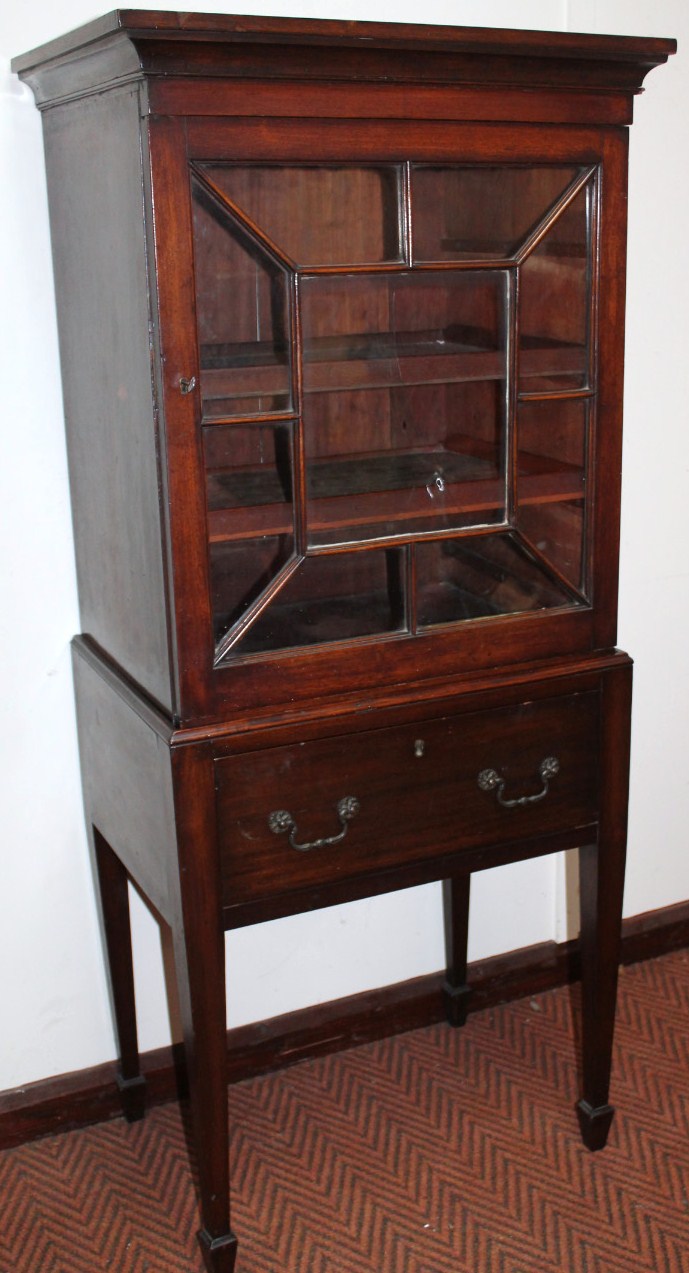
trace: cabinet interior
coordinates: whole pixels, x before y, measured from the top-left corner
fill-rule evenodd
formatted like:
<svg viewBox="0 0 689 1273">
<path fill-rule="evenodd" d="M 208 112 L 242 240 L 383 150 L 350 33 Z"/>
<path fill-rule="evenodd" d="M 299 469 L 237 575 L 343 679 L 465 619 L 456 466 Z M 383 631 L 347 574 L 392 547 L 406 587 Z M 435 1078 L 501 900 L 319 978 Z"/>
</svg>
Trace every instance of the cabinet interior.
<svg viewBox="0 0 689 1273">
<path fill-rule="evenodd" d="M 596 308 L 597 169 L 565 164 L 235 163 L 222 161 L 191 164 L 196 309 L 212 611 L 218 663 L 247 654 L 396 633 L 410 634 L 471 619 L 587 604 L 591 568 L 586 493 L 596 390 L 591 337 Z"/>
</svg>

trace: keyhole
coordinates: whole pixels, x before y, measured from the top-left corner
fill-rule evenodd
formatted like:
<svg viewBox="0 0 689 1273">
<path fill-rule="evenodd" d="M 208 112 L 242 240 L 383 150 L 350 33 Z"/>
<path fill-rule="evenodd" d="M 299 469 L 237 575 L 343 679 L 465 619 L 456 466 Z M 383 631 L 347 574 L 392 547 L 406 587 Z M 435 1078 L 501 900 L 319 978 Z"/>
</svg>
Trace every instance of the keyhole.
<svg viewBox="0 0 689 1273">
<path fill-rule="evenodd" d="M 441 474 L 436 473 L 427 485 L 426 489 L 428 494 L 431 499 L 435 498 L 436 493 L 444 493 L 445 489 L 445 484 L 444 479 Z"/>
</svg>

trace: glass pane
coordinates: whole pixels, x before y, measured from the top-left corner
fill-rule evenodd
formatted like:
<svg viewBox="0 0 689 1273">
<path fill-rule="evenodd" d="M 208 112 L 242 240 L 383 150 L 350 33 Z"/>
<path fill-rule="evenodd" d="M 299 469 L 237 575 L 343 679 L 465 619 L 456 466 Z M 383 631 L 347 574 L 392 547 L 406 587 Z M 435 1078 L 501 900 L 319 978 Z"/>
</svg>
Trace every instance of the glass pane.
<svg viewBox="0 0 689 1273">
<path fill-rule="evenodd" d="M 578 168 L 561 166 L 553 167 L 449 167 L 422 166 L 412 168 L 411 189 L 413 260 L 423 262 L 448 260 L 503 259 L 513 256 L 578 174 Z"/>
<path fill-rule="evenodd" d="M 310 543 L 344 542 L 504 520 L 506 338 L 506 271 L 369 275 L 305 278 L 302 285 L 304 420 Z"/>
<path fill-rule="evenodd" d="M 303 266 L 396 262 L 401 260 L 400 233 L 400 174 L 398 166 L 385 167 L 240 165 L 214 165 L 205 168 L 206 176 L 258 226 L 288 259 Z"/>
<path fill-rule="evenodd" d="M 291 411 L 291 372 L 289 362 L 289 296 L 287 275 L 264 250 L 201 186 L 195 186 L 193 203 L 194 257 L 198 335 L 200 351 L 202 408 L 205 420 Z"/>
<path fill-rule="evenodd" d="M 519 302 L 519 323 L 520 341 L 519 356 L 520 390 L 526 393 L 584 387 L 589 384 L 589 324 L 590 292 L 589 207 L 591 186 L 589 184 L 556 221 L 520 269 Z"/>
<path fill-rule="evenodd" d="M 378 550 L 306 558 L 238 644 L 236 654 L 266 651 L 349 639 L 404 630 L 404 554 L 398 550 Z"/>
<path fill-rule="evenodd" d="M 226 634 L 247 612 L 276 577 L 293 555 L 293 537 L 289 534 L 236 541 L 219 539 L 210 543 L 211 600 L 215 641 L 219 642 Z"/>
<path fill-rule="evenodd" d="M 574 599 L 567 589 L 551 576 L 535 555 L 528 550 L 513 532 L 421 543 L 416 547 L 417 609 L 419 626 L 427 626 L 489 616 L 511 614 L 573 604 Z"/>
<path fill-rule="evenodd" d="M 579 399 L 521 403 L 518 414 L 517 526 L 545 558 L 576 588 L 584 589 L 584 501 L 588 422 L 588 403 Z"/>
<path fill-rule="evenodd" d="M 207 473 L 207 497 L 209 538 L 211 542 L 230 539 L 252 539 L 262 534 L 293 538 L 293 463 L 291 426 L 286 424 L 236 425 L 215 426 L 204 429 L 204 450 Z"/>
</svg>

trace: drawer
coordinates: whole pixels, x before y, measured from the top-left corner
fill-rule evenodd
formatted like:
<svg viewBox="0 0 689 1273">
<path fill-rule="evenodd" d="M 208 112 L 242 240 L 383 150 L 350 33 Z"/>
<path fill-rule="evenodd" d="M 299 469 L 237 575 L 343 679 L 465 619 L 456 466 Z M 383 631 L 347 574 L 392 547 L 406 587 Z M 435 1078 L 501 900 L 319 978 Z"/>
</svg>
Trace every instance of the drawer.
<svg viewBox="0 0 689 1273">
<path fill-rule="evenodd" d="M 590 692 L 453 716 L 240 754 L 216 761 L 217 816 L 225 904 L 235 904 L 430 858 L 434 855 L 566 830 L 596 820 L 600 695 Z"/>
</svg>

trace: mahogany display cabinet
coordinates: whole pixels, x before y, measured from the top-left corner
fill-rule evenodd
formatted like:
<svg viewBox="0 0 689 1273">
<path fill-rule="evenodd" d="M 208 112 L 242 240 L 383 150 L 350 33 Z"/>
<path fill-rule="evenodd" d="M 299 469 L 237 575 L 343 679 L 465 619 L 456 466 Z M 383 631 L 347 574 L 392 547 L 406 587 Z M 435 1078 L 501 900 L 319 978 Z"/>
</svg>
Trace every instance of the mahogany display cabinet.
<svg viewBox="0 0 689 1273">
<path fill-rule="evenodd" d="M 602 1148 L 614 1112 L 608 1100 L 625 854 L 632 663 L 615 648 L 622 405 L 627 129 L 643 76 L 675 50 L 671 40 L 127 11 L 116 12 L 15 61 L 43 111 L 82 624 L 73 654 L 86 805 L 97 871 L 119 1046 L 122 1103 L 129 1119 L 143 1113 L 132 978 L 127 879 L 133 879 L 173 931 L 198 1154 L 204 1263 L 214 1273 L 233 1269 L 237 1245 L 229 1221 L 224 930 L 435 880 L 448 882 L 446 1014 L 454 1026 L 467 1017 L 466 940 L 471 872 L 577 846 L 580 850 L 583 1065 L 578 1113 L 585 1144 Z"/>
</svg>

